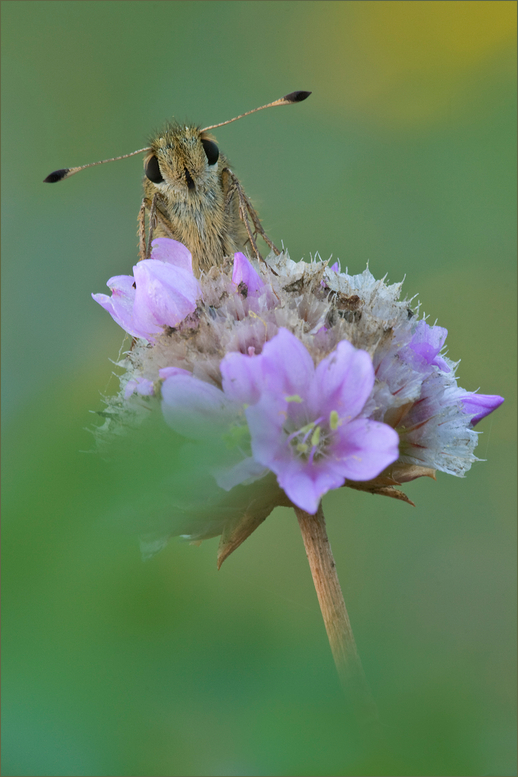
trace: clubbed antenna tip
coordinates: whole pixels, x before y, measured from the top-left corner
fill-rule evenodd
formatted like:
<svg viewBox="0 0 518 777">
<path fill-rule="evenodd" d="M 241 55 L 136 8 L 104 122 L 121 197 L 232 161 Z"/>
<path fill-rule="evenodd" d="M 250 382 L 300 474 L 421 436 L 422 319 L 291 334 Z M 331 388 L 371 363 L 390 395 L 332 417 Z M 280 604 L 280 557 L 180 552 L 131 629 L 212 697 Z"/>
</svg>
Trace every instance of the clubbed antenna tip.
<svg viewBox="0 0 518 777">
<path fill-rule="evenodd" d="M 285 96 L 283 99 L 288 102 L 294 103 L 303 101 L 309 97 L 311 93 L 310 91 L 295 91 Z"/>
<path fill-rule="evenodd" d="M 69 167 L 64 169 L 60 169 L 55 171 L 51 173 L 45 178 L 43 182 L 52 183 L 58 182 L 66 178 L 69 172 Z"/>
</svg>

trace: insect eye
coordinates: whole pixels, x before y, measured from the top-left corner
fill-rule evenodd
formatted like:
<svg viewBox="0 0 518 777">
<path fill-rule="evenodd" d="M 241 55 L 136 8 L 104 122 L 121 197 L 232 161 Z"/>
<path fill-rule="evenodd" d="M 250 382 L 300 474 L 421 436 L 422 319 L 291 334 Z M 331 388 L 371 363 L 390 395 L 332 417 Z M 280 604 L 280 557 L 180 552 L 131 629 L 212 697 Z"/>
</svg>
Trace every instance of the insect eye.
<svg viewBox="0 0 518 777">
<path fill-rule="evenodd" d="M 206 139 L 202 139 L 201 142 L 203 146 L 209 165 L 213 165 L 217 163 L 219 156 L 219 149 L 217 145 L 212 141 Z"/>
<path fill-rule="evenodd" d="M 148 179 L 157 184 L 164 181 L 158 162 L 157 157 L 153 155 L 149 159 L 146 163 L 145 168 L 145 173 Z"/>
</svg>

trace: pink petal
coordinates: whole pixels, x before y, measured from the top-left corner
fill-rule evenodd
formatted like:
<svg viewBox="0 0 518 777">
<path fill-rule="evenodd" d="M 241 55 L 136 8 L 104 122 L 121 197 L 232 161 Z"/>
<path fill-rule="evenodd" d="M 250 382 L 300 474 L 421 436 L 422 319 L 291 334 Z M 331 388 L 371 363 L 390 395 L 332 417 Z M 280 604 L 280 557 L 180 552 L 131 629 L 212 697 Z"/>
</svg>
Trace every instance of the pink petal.
<svg viewBox="0 0 518 777">
<path fill-rule="evenodd" d="M 315 465 L 301 460 L 293 460 L 287 465 L 279 469 L 278 478 L 279 484 L 294 504 L 311 514 L 315 513 L 322 498 L 327 492 L 343 485 L 345 478 L 335 467 L 330 468 L 324 463 Z"/>
<path fill-rule="evenodd" d="M 139 262 L 134 268 L 136 291 L 133 312 L 134 322 L 140 329 L 154 333 L 164 326 L 175 327 L 188 315 L 196 309 L 197 299 L 202 295 L 197 279 L 188 271 L 157 260 L 150 259 Z"/>
<path fill-rule="evenodd" d="M 257 358 L 261 360 L 264 385 L 264 390 L 282 393 L 286 395 L 305 394 L 308 386 L 314 378 L 315 370 L 313 360 L 308 351 L 298 338 L 285 328 L 280 328 L 276 336 L 266 343 L 261 354 Z"/>
<path fill-rule="evenodd" d="M 260 355 L 250 356 L 235 352 L 227 355 L 222 361 L 220 367 L 223 378 L 223 388 L 226 394 L 235 401 L 248 404 L 255 403 L 264 391 L 285 395 L 304 394 L 314 375 L 313 360 L 304 345 L 288 330 L 280 328 L 277 334 L 265 344 Z"/>
<path fill-rule="evenodd" d="M 310 406 L 317 416 L 321 408 L 325 408 L 329 412 L 335 409 L 341 418 L 353 419 L 361 412 L 374 386 L 374 370 L 370 356 L 364 351 L 356 349 L 349 341 L 341 341 L 330 355 L 323 359 L 317 367 L 315 373 L 315 380 L 310 392 Z"/>
<path fill-rule="evenodd" d="M 258 401 L 261 392 L 262 380 L 261 363 L 258 356 L 252 355 L 246 355 L 236 352 L 231 352 L 224 357 L 220 364 L 220 369 L 223 380 L 222 384 L 225 394 L 231 399 L 242 404 L 253 404 Z"/>
<path fill-rule="evenodd" d="M 255 296 L 264 288 L 265 284 L 261 277 L 244 254 L 240 252 L 234 253 L 234 263 L 233 270 L 232 281 L 237 287 L 241 283 L 245 284 L 248 290 L 248 295 Z"/>
<path fill-rule="evenodd" d="M 167 378 L 162 385 L 162 409 L 166 422 L 177 432 L 189 438 L 203 440 L 213 434 L 221 433 L 227 430 L 236 413 L 235 405 L 227 399 L 222 391 L 214 386 L 198 379 L 191 375 L 176 374 Z"/>
<path fill-rule="evenodd" d="M 165 379 L 174 375 L 184 375 L 192 377 L 192 373 L 182 368 L 174 367 L 159 368 L 159 378 Z"/>
<path fill-rule="evenodd" d="M 345 478 L 358 481 L 369 480 L 377 476 L 390 464 L 397 460 L 399 453 L 399 437 L 395 430 L 385 424 L 365 419 L 357 419 L 338 428 L 336 441 L 331 448 L 336 460 L 340 461 Z"/>
<path fill-rule="evenodd" d="M 247 457 L 233 466 L 221 467 L 216 467 L 212 468 L 211 473 L 215 478 L 218 485 L 226 491 L 230 491 L 235 486 L 245 482 L 250 482 L 262 478 L 268 473 L 268 469 L 257 462 L 251 457 Z"/>
<path fill-rule="evenodd" d="M 504 402 L 504 398 L 498 395 L 484 395 L 467 392 L 459 397 L 462 403 L 463 411 L 467 414 L 473 414 L 471 421 L 472 426 L 475 426 L 478 422 L 498 408 Z"/>
<path fill-rule="evenodd" d="M 424 321 L 420 321 L 417 326 L 408 347 L 420 358 L 430 365 L 435 365 L 445 372 L 452 371 L 445 361 L 440 355 L 440 351 L 444 345 L 448 332 L 445 328 L 438 326 L 430 326 Z"/>
<path fill-rule="evenodd" d="M 169 238 L 157 238 L 152 241 L 151 259 L 168 263 L 193 274 L 192 267 L 192 258 L 191 254 L 184 244 Z"/>
<path fill-rule="evenodd" d="M 147 339 L 147 332 L 143 330 L 134 322 L 133 313 L 133 308 L 135 296 L 134 279 L 132 276 L 116 276 L 109 279 L 107 283 L 112 292 L 112 296 L 110 297 L 104 294 L 92 294 L 92 298 L 108 311 L 117 324 L 123 328 L 126 332 L 135 337 L 141 337 Z"/>
</svg>

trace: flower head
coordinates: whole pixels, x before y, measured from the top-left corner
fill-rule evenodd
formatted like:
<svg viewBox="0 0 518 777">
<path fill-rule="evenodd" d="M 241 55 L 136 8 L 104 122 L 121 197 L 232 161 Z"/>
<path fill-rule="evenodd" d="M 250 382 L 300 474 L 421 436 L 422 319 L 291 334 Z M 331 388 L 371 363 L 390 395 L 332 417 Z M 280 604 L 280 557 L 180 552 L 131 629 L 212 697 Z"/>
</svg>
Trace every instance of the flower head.
<svg viewBox="0 0 518 777">
<path fill-rule="evenodd" d="M 111 279 L 112 297 L 93 296 L 127 332 L 138 338 L 126 356 L 119 397 L 108 400 L 107 420 L 98 435 L 108 439 L 118 419 L 137 425 L 146 423 L 152 409 L 160 407 L 166 424 L 185 439 L 185 460 L 205 469 L 215 485 L 213 495 L 175 506 L 175 493 L 170 494 L 172 515 L 166 535 L 183 534 L 200 539 L 222 533 L 224 546 L 233 549 L 278 505 L 293 505 L 313 515 L 327 491 L 346 486 L 409 501 L 397 486 L 438 469 L 462 477 L 476 459 L 473 453 L 478 437 L 472 426 L 500 405 L 502 397 L 470 393 L 457 386 L 456 364 L 443 353 L 447 332 L 443 327 L 429 325 L 405 299 L 400 302 L 401 284 L 387 285 L 366 271 L 356 277 L 339 271 L 339 264 L 292 262 L 286 254 L 269 256 L 264 263 L 252 263 L 241 252 L 198 279 L 193 276 L 189 252 L 177 242 L 163 238 L 153 241 L 152 259 L 140 262 L 130 275 Z"/>
</svg>

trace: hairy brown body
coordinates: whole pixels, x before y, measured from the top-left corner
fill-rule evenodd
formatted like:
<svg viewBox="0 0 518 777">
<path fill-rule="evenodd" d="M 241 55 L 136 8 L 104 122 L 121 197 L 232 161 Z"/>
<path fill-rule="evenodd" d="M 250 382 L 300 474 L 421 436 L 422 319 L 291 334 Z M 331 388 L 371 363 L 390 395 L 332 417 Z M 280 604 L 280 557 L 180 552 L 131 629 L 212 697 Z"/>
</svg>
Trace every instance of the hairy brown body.
<svg viewBox="0 0 518 777">
<path fill-rule="evenodd" d="M 185 244 L 193 256 L 193 271 L 198 275 L 237 251 L 244 251 L 249 240 L 247 232 L 239 213 L 239 200 L 227 159 L 220 153 L 215 164 L 211 165 L 202 141 L 210 141 L 209 149 L 217 148 L 212 137 L 195 126 L 170 125 L 151 141 L 151 153 L 146 157 L 145 168 L 149 170 L 149 160 L 155 156 L 163 180 L 155 182 L 144 176 L 144 205 L 148 214 L 155 196 L 157 216 L 156 225 L 153 229 L 153 237 L 169 237 Z"/>
</svg>

